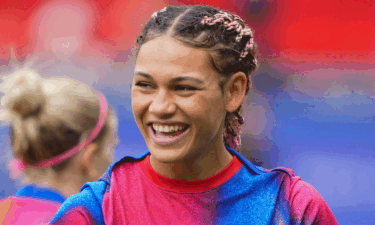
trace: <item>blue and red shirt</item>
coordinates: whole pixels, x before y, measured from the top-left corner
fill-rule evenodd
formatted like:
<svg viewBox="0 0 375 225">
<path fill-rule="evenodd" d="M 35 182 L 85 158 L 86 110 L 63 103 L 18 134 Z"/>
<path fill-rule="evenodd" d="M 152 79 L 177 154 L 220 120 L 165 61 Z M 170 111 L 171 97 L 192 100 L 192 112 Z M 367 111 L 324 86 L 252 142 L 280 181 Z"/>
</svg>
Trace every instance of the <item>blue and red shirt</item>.
<svg viewBox="0 0 375 225">
<path fill-rule="evenodd" d="M 268 170 L 255 166 L 248 160 L 232 149 L 227 149 L 234 157 L 231 163 L 223 170 L 217 174 L 204 180 L 190 181 L 175 180 L 161 175 L 154 171 L 150 164 L 148 152 L 139 157 L 125 157 L 111 166 L 99 181 L 85 184 L 79 193 L 69 198 L 61 207 L 51 224 L 59 225 L 64 224 L 263 224 L 338 224 L 333 214 L 319 193 L 310 185 L 304 182 L 289 169 L 279 168 Z"/>
<path fill-rule="evenodd" d="M 27 185 L 19 190 L 15 195 L 7 198 L 0 201 L 0 224 L 9 225 L 23 225 L 27 224 L 29 225 L 36 224 L 34 225 L 48 224 L 52 219 L 66 198 L 59 192 L 57 190 L 40 187 L 33 185 Z"/>
</svg>

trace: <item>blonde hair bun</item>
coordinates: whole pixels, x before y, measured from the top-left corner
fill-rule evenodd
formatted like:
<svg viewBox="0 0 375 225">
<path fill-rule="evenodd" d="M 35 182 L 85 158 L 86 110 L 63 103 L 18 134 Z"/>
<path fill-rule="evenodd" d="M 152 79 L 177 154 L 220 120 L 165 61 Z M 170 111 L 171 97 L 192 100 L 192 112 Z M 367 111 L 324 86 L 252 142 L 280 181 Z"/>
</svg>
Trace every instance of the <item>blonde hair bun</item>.
<svg viewBox="0 0 375 225">
<path fill-rule="evenodd" d="M 8 76 L 3 77 L 3 82 L 0 87 L 0 91 L 4 94 L 1 100 L 1 105 L 3 109 L 0 120 L 5 121 L 10 121 L 12 117 L 17 116 L 26 117 L 32 114 L 37 110 L 44 104 L 45 100 L 44 94 L 41 88 L 41 81 L 43 80 L 39 74 L 35 71 L 27 68 L 18 70 Z"/>
</svg>

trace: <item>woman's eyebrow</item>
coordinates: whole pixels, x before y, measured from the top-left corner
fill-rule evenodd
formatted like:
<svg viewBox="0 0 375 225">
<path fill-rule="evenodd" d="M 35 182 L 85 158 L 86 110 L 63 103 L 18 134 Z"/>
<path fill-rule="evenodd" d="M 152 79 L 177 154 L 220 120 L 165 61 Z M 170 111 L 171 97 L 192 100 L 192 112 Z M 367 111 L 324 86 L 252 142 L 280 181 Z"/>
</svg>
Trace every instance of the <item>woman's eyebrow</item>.
<svg viewBox="0 0 375 225">
<path fill-rule="evenodd" d="M 170 83 L 174 83 L 182 81 L 188 80 L 196 82 L 200 84 L 201 84 L 205 83 L 201 80 L 200 79 L 188 76 L 179 76 L 181 77 L 176 77 L 171 79 L 170 82 Z"/>
<path fill-rule="evenodd" d="M 189 76 L 178 76 L 180 77 L 175 77 L 171 79 L 170 79 L 169 83 L 174 83 L 188 80 L 193 81 L 199 84 L 204 84 L 204 81 L 200 80 L 200 79 Z M 134 75 L 136 76 L 140 76 L 144 77 L 148 79 L 154 80 L 154 78 L 149 74 L 140 71 L 136 71 Z"/>
<path fill-rule="evenodd" d="M 148 79 L 150 79 L 154 80 L 154 78 L 150 75 L 146 73 L 138 71 L 134 73 L 135 76 L 139 75 L 137 76 L 142 76 Z"/>
</svg>

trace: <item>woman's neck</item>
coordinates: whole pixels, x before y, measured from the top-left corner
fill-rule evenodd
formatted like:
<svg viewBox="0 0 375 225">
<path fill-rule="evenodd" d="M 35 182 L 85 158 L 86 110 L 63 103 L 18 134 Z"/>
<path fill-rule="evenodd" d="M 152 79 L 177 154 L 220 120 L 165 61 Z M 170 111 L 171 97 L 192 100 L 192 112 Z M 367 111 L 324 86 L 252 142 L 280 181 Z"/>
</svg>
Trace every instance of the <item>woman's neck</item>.
<svg viewBox="0 0 375 225">
<path fill-rule="evenodd" d="M 40 176 L 34 177 L 30 179 L 30 177 L 25 179 L 25 183 L 28 183 L 39 186 L 39 187 L 50 188 L 57 190 L 61 193 L 67 198 L 74 194 L 78 193 L 81 187 L 84 183 L 80 178 L 79 176 L 75 176 L 72 174 L 58 174 L 50 172 L 51 173 L 47 173 L 43 175 L 45 176 Z"/>
<path fill-rule="evenodd" d="M 153 159 L 151 154 L 150 161 L 151 165 L 155 171 L 162 175 L 173 179 L 190 181 L 197 180 L 201 180 L 212 176 L 218 173 L 224 169 L 232 161 L 233 157 L 223 145 L 222 148 L 217 148 L 209 151 L 205 154 L 190 158 L 186 160 L 177 162 L 171 162 L 167 163 L 159 162 Z"/>
</svg>

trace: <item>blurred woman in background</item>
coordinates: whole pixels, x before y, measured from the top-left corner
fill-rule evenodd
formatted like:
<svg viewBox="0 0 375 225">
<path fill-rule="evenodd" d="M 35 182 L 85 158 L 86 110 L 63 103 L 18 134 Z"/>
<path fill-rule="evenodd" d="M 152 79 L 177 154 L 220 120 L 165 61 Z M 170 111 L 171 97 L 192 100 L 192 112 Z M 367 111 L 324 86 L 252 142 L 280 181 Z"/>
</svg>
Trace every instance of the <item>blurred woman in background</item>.
<svg viewBox="0 0 375 225">
<path fill-rule="evenodd" d="M 115 113 L 110 108 L 104 96 L 86 85 L 71 79 L 61 78 L 51 78 L 47 79 L 41 78 L 37 72 L 27 69 L 17 71 L 4 79 L 1 90 L 4 94 L 0 102 L 3 108 L 1 120 L 10 123 L 10 135 L 14 158 L 8 165 L 13 177 L 17 179 L 22 173 L 22 178 L 19 178 L 25 186 L 18 190 L 15 195 L 0 201 L 0 224 L 48 224 L 64 200 L 68 197 L 78 192 L 85 183 L 97 180 L 113 161 L 114 150 L 117 145 L 117 119 Z"/>
</svg>

